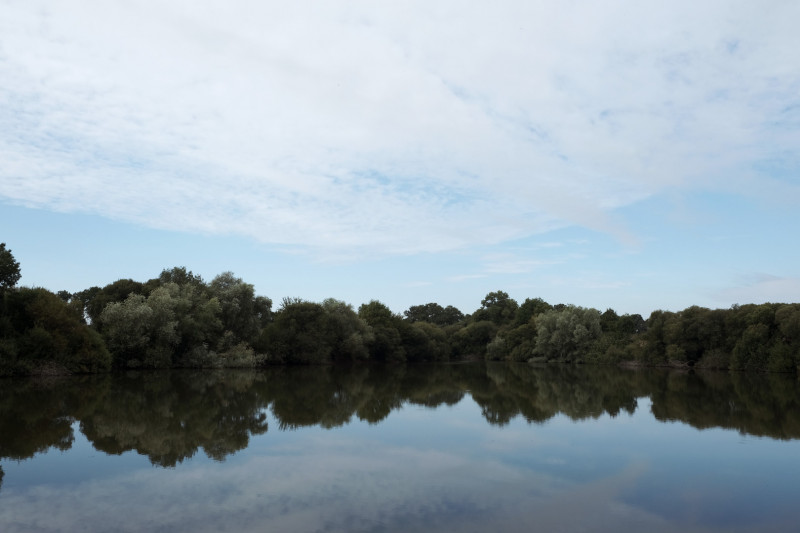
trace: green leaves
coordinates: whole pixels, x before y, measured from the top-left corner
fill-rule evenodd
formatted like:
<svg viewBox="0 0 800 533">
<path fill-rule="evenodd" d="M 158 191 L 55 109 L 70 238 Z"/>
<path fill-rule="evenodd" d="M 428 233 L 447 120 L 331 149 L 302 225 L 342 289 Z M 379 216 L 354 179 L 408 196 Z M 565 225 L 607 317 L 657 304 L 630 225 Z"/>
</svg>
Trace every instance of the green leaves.
<svg viewBox="0 0 800 533">
<path fill-rule="evenodd" d="M 481 301 L 481 308 L 474 313 L 475 320 L 487 320 L 499 325 L 507 324 L 515 319 L 519 306 L 515 300 L 509 297 L 508 293 L 501 291 L 491 292 Z"/>
<path fill-rule="evenodd" d="M 600 313 L 595 309 L 589 309 L 576 306 L 568 306 L 561 310 L 550 310 L 536 317 L 537 331 L 536 352 L 542 356 L 564 362 L 580 360 L 595 340 L 601 336 Z"/>
<path fill-rule="evenodd" d="M 5 295 L 4 301 L 3 340 L 0 350 L 0 373 L 31 373 L 42 372 L 46 370 L 58 372 L 99 372 L 109 369 L 111 358 L 98 334 L 83 323 L 76 311 L 52 292 L 39 288 L 20 288 Z"/>
<path fill-rule="evenodd" d="M 13 287 L 17 284 L 21 276 L 20 265 L 15 259 L 11 252 L 11 250 L 7 249 L 5 243 L 0 243 L 0 292 Z"/>
</svg>

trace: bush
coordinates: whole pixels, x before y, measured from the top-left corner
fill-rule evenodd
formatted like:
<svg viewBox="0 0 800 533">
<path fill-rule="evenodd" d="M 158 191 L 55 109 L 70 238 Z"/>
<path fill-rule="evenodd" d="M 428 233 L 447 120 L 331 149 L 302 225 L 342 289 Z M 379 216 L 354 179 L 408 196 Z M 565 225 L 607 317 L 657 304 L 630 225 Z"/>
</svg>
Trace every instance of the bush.
<svg viewBox="0 0 800 533">
<path fill-rule="evenodd" d="M 4 337 L 0 346 L 0 373 L 28 374 L 43 368 L 60 367 L 70 372 L 83 373 L 107 371 L 110 367 L 111 357 L 99 335 L 87 326 L 76 311 L 56 295 L 44 289 L 21 288 L 4 294 Z"/>
<path fill-rule="evenodd" d="M 721 348 L 715 348 L 705 352 L 701 358 L 694 366 L 698 368 L 709 369 L 728 369 L 730 365 L 730 354 Z"/>
</svg>

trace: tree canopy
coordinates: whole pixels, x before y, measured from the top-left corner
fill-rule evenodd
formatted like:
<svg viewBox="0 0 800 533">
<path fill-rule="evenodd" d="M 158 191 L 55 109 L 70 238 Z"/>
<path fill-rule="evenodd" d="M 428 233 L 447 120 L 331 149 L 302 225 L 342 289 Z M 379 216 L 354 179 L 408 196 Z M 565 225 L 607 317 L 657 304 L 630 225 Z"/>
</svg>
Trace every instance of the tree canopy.
<svg viewBox="0 0 800 533">
<path fill-rule="evenodd" d="M 15 259 L 10 249 L 7 249 L 5 243 L 0 243 L 0 291 L 14 287 L 19 282 L 21 275 L 20 265 Z"/>
</svg>

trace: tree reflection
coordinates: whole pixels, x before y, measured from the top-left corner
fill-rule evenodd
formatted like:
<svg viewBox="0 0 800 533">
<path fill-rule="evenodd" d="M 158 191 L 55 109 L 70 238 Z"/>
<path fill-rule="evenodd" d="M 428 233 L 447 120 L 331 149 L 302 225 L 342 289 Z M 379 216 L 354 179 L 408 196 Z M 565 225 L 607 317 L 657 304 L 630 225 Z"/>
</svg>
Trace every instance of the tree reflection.
<svg viewBox="0 0 800 533">
<path fill-rule="evenodd" d="M 800 438 L 800 399 L 797 381 L 794 377 L 780 374 L 756 374 L 734 373 L 729 375 L 713 373 L 707 375 L 684 373 L 672 373 L 660 383 L 659 388 L 651 392 L 654 416 L 661 421 L 679 421 L 700 429 L 720 427 L 738 430 L 740 433 L 786 440 Z"/>
<path fill-rule="evenodd" d="M 82 398 L 80 389 L 64 390 L 58 381 L 46 381 L 27 379 L 21 381 L 4 379 L 0 388 L 0 458 L 16 460 L 23 460 L 53 448 L 68 451 L 74 440 L 72 425 L 79 411 Z M 88 380 L 79 380 L 78 383 L 85 384 Z"/>
<path fill-rule="evenodd" d="M 63 378 L 54 381 L 4 380 L 0 389 L 0 459 L 23 460 L 50 449 L 67 450 L 73 445 L 75 424 L 96 449 L 112 455 L 132 450 L 149 458 L 154 465 L 172 467 L 202 450 L 209 457 L 218 461 L 248 446 L 250 437 L 267 432 L 267 411 L 271 412 L 280 431 L 312 426 L 334 428 L 358 420 L 376 424 L 408 403 L 429 408 L 459 403 L 467 394 L 476 402 L 488 424 L 503 425 L 520 416 L 529 423 L 542 423 L 561 413 L 576 421 L 635 412 L 638 398 L 649 397 L 656 420 L 682 422 L 698 428 L 722 427 L 753 435 L 784 439 L 800 439 L 800 399 L 797 380 L 785 375 L 698 373 L 592 366 L 479 363 L 467 364 L 326 366 L 316 367 L 274 367 L 262 371 L 162 372 Z"/>
<path fill-rule="evenodd" d="M 261 434 L 267 431 L 262 373 L 220 372 L 160 372 L 139 374 L 130 374 L 114 379 L 104 400 L 93 413 L 81 419 L 79 427 L 96 449 L 111 454 L 119 454 L 131 450 L 147 456 L 154 465 L 173 466 L 194 455 L 201 447 L 209 458 L 219 460 L 248 446 L 250 434 Z"/>
<path fill-rule="evenodd" d="M 473 394 L 474 399 L 483 409 L 489 423 L 505 424 L 518 415 L 523 416 L 528 422 L 541 423 L 560 413 L 574 420 L 597 418 L 605 414 L 616 416 L 621 410 L 633 414 L 637 405 L 636 398 L 645 394 L 636 379 L 636 374 L 609 367 L 587 367 L 572 365 L 546 365 L 538 367 L 524 364 L 509 364 L 496 363 L 487 365 L 487 382 L 479 392 Z"/>
</svg>

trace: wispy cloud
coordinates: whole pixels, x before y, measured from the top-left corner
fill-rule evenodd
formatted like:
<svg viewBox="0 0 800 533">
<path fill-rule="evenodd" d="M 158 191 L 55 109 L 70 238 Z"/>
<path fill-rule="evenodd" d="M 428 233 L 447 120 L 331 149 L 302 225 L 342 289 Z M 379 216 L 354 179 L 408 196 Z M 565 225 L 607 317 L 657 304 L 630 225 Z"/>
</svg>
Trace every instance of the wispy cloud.
<svg viewBox="0 0 800 533">
<path fill-rule="evenodd" d="M 433 282 L 427 281 L 416 281 L 408 283 L 405 286 L 409 288 L 427 287 L 433 285 Z"/>
<path fill-rule="evenodd" d="M 273 5 L 236 0 L 224 3 L 56 3 L 32 0 L 0 3 L 0 197 L 21 204 L 68 212 L 88 212 L 159 228 L 249 236 L 267 243 L 307 247 L 326 254 L 402 254 L 440 251 L 501 242 L 569 225 L 580 225 L 631 241 L 635 232 L 614 216 L 615 209 L 671 188 L 703 186 L 762 196 L 766 201 L 800 197 L 796 182 L 769 178 L 760 168 L 764 161 L 789 161 L 800 142 L 800 118 L 797 108 L 800 79 L 794 51 L 800 48 L 800 36 L 793 24 L 800 16 L 800 4 L 786 3 L 767 9 L 753 3 L 673 2 L 658 6 L 629 1 L 563 3 L 504 1 L 487 7 L 459 2 L 383 4 L 330 1 L 311 10 L 300 4 Z"/>
<path fill-rule="evenodd" d="M 583 275 L 574 277 L 554 277 L 548 278 L 548 282 L 555 286 L 567 286 L 574 289 L 593 290 L 614 290 L 629 286 L 631 283 L 627 281 L 608 279 L 604 275 L 584 273 Z"/>
<path fill-rule="evenodd" d="M 782 277 L 760 272 L 743 275 L 732 285 L 714 292 L 712 296 L 715 300 L 726 305 L 730 305 L 738 303 L 783 303 L 800 301 L 800 277 Z"/>
<path fill-rule="evenodd" d="M 561 261 L 555 260 L 533 259 L 523 258 L 513 253 L 496 253 L 483 257 L 485 271 L 490 274 L 517 274 L 528 273 L 540 267 L 558 264 Z"/>
<path fill-rule="evenodd" d="M 466 274 L 447 277 L 445 281 L 456 283 L 477 279 L 489 277 L 485 274 L 479 274 Z"/>
</svg>

